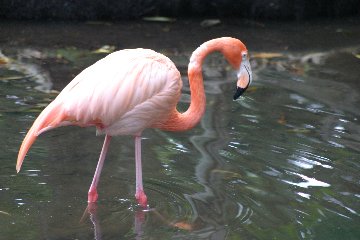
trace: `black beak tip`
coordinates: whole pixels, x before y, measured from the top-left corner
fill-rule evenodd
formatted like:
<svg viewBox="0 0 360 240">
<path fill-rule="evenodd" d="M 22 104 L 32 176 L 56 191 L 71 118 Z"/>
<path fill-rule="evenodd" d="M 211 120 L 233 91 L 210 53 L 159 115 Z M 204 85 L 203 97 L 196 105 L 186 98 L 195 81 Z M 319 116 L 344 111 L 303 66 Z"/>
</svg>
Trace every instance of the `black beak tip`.
<svg viewBox="0 0 360 240">
<path fill-rule="evenodd" d="M 236 91 L 233 97 L 233 100 L 236 100 L 246 91 L 247 87 L 245 88 L 237 87 Z"/>
</svg>

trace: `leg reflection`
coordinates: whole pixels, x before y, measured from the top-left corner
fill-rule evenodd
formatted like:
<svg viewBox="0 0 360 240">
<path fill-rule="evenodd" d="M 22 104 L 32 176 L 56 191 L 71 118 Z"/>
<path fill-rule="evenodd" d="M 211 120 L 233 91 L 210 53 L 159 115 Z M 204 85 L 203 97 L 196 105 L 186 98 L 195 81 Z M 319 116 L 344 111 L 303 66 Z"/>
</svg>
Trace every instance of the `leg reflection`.
<svg viewBox="0 0 360 240">
<path fill-rule="evenodd" d="M 94 239 L 97 240 L 101 240 L 102 238 L 102 231 L 100 222 L 98 217 L 97 210 L 98 207 L 96 202 L 92 202 L 94 203 L 88 203 L 88 204 L 81 218 L 80 223 L 84 222 L 88 219 L 90 220 L 93 226 L 94 232 Z M 143 229 L 147 212 L 151 211 L 152 210 L 141 208 L 137 210 L 136 211 L 134 215 L 134 225 L 133 230 L 135 235 L 135 239 L 142 239 L 142 238 L 144 234 L 144 230 Z"/>
<path fill-rule="evenodd" d="M 85 217 L 89 216 L 89 218 L 93 225 L 94 231 L 94 239 L 97 240 L 101 240 L 102 238 L 100 222 L 99 222 L 97 214 L 97 203 L 95 202 L 91 202 L 93 203 L 88 203 L 87 207 L 81 219 L 81 223 L 83 221 Z"/>
<path fill-rule="evenodd" d="M 135 240 L 142 239 L 143 233 L 143 227 L 145 220 L 145 216 L 146 212 L 142 209 L 138 210 L 135 212 L 134 229 L 136 238 L 135 236 Z"/>
</svg>

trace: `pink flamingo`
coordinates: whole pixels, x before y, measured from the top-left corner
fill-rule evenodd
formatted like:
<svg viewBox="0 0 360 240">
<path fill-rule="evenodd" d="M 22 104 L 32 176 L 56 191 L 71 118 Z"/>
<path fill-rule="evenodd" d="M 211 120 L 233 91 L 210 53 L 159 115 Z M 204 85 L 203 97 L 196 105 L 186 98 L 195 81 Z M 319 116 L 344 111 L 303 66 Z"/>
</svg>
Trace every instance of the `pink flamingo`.
<svg viewBox="0 0 360 240">
<path fill-rule="evenodd" d="M 112 136 L 123 135 L 135 135 L 136 190 L 135 196 L 140 206 L 147 206 L 147 198 L 143 190 L 141 159 L 141 132 L 147 128 L 156 128 L 169 131 L 183 131 L 193 128 L 200 120 L 205 110 L 206 101 L 205 97 L 201 65 L 205 57 L 212 52 L 220 51 L 237 72 L 238 79 L 236 92 L 233 98 L 237 99 L 247 88 L 252 80 L 252 74 L 245 45 L 238 39 L 227 37 L 222 37 L 205 42 L 193 52 L 188 68 L 188 75 L 191 93 L 191 102 L 187 111 L 183 113 L 178 112 L 176 107 L 181 94 L 182 82 L 180 74 L 172 61 L 165 56 L 149 49 L 131 49 L 118 51 L 110 54 L 84 70 L 71 81 L 60 93 L 40 114 L 33 124 L 23 141 L 18 154 L 16 169 L 19 172 L 26 154 L 38 136 L 48 130 L 62 126 L 74 125 L 82 127 L 95 126 L 98 134 L 105 134 L 105 139 L 94 176 L 88 194 L 88 203 L 96 202 L 98 197 L 97 188 L 103 164 L 109 145 Z"/>
</svg>

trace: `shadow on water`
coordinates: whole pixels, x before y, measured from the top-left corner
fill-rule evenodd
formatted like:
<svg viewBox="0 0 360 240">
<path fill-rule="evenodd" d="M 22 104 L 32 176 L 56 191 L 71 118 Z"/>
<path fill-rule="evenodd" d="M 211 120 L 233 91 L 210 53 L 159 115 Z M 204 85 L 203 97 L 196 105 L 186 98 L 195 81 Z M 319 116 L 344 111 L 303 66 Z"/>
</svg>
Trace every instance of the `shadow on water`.
<svg viewBox="0 0 360 240">
<path fill-rule="evenodd" d="M 2 166 L 0 174 L 0 226 L 0 239 L 270 239 L 359 239 L 359 173 L 360 142 L 359 105 L 360 47 L 356 46 L 323 51 L 251 52 L 255 83 L 240 101 L 232 101 L 235 75 L 218 54 L 211 55 L 204 64 L 205 86 L 207 93 L 207 111 L 200 124 L 191 131 L 176 134 L 154 130 L 146 130 L 143 141 L 144 178 L 150 206 L 147 210 L 139 209 L 134 199 L 134 149 L 132 137 L 120 137 L 113 140 L 100 183 L 98 204 L 89 206 L 85 211 L 87 192 L 101 147 L 102 138 L 94 137 L 94 129 L 60 128 L 42 135 L 30 151 L 21 172 L 16 176 L 14 168 L 17 151 L 26 131 L 39 113 L 57 94 L 58 83 L 52 79 L 64 76 L 68 78 L 112 50 L 111 46 L 95 50 L 68 47 L 60 48 L 16 48 L 8 46 L 1 49 L 0 82 L 0 108 L 1 144 L 4 148 L 0 155 Z M 183 75 L 184 91 L 179 108 L 186 109 L 189 99 L 189 87 L 185 76 L 190 51 L 161 50 L 174 61 Z"/>
</svg>

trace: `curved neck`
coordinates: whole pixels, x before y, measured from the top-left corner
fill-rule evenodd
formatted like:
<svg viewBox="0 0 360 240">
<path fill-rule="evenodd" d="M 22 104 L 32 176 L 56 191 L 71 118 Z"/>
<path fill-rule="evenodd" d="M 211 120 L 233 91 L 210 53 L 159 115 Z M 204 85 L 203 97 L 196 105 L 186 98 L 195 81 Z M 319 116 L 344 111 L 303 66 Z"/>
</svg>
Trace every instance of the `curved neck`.
<svg viewBox="0 0 360 240">
<path fill-rule="evenodd" d="M 162 124 L 160 128 L 165 130 L 172 131 L 184 131 L 193 128 L 197 124 L 198 124 L 205 111 L 206 104 L 206 100 L 203 81 L 202 70 L 202 64 L 206 56 L 211 53 L 215 51 L 221 51 L 221 44 L 218 38 L 204 43 L 194 51 L 190 59 L 190 62 L 188 66 L 188 77 L 190 86 L 191 98 L 191 102 L 188 110 L 183 113 L 178 112 L 175 108 L 174 111 L 166 122 Z"/>
</svg>

